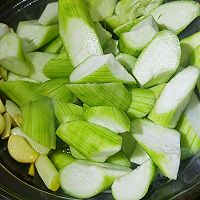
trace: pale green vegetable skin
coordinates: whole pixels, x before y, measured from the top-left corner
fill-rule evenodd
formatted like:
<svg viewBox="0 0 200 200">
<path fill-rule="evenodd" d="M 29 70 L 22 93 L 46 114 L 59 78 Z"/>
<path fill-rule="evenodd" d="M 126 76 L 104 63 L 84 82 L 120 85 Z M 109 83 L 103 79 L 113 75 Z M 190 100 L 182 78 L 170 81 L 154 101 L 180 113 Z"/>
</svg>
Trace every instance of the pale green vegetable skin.
<svg viewBox="0 0 200 200">
<path fill-rule="evenodd" d="M 131 72 L 133 69 L 136 62 L 136 58 L 133 56 L 128 54 L 122 53 L 121 53 L 115 57 L 125 68 L 128 72 Z"/>
<path fill-rule="evenodd" d="M 121 33 L 127 32 L 135 25 L 145 18 L 145 16 L 142 16 L 138 18 L 130 21 L 121 25 L 116 28 L 115 28 L 113 32 L 119 37 Z"/>
<path fill-rule="evenodd" d="M 162 91 L 166 85 L 166 83 L 164 83 L 150 88 L 149 88 L 152 92 L 153 90 L 154 95 L 155 94 L 157 100 L 160 95 Z"/>
<path fill-rule="evenodd" d="M 184 112 L 177 126 L 177 128 L 181 133 L 181 148 L 182 152 L 181 157 L 183 159 L 185 159 L 191 156 L 192 156 L 200 150 L 200 128 L 199 124 L 200 108 L 200 103 L 198 98 L 194 92 L 188 106 Z"/>
<path fill-rule="evenodd" d="M 73 94 L 71 92 L 67 87 L 66 84 L 70 81 L 67 79 L 61 78 L 59 79 L 55 79 L 46 81 L 46 82 L 41 84 L 37 89 L 37 92 L 42 95 L 45 96 L 52 98 L 54 100 L 58 100 L 68 102 L 72 102 L 73 98 Z"/>
<path fill-rule="evenodd" d="M 107 42 L 107 43 L 103 49 L 104 54 L 110 54 L 111 53 L 115 56 L 116 56 L 120 53 L 118 47 L 118 40 L 111 39 L 111 40 Z"/>
<path fill-rule="evenodd" d="M 113 154 L 115 155 L 109 157 L 106 161 L 107 162 L 101 163 L 92 163 L 106 168 L 108 168 L 107 173 L 112 176 L 117 177 L 115 176 L 120 176 L 131 171 L 131 169 L 126 167 L 130 167 L 131 164 L 127 156 L 121 151 L 117 152 L 119 153 Z M 72 147 L 70 147 L 70 151 L 74 158 L 76 158 L 81 160 L 85 160 L 87 159 L 76 150 Z M 88 161 L 86 162 L 90 162 L 92 161 Z"/>
<path fill-rule="evenodd" d="M 195 66 L 200 68 L 200 44 L 193 52 L 191 56 L 190 61 L 191 65 Z"/>
<path fill-rule="evenodd" d="M 70 151 L 73 157 L 77 159 L 84 160 L 87 158 L 85 157 L 77 151 L 77 150 L 70 146 L 69 149 L 70 147 Z"/>
<path fill-rule="evenodd" d="M 171 2 L 164 4 L 160 6 L 156 9 L 151 12 L 153 13 L 151 13 L 158 24 L 162 29 L 167 29 L 172 31 L 176 34 L 178 34 L 186 28 L 195 18 L 199 16 L 200 12 L 200 6 L 198 2 L 192 1 L 173 1 L 175 2 Z"/>
<path fill-rule="evenodd" d="M 91 163 L 91 164 L 103 167 L 107 176 L 111 177 L 113 181 L 117 178 L 124 175 L 125 174 L 129 173 L 131 170 L 131 168 L 122 166 L 121 165 L 117 165 L 112 163 L 103 162 L 105 163 L 100 163 L 88 161 L 86 161 Z"/>
<path fill-rule="evenodd" d="M 143 16 L 148 16 L 152 10 L 153 10 L 161 4 L 163 3 L 163 0 L 124 0 L 120 0 L 117 4 L 115 8 L 116 18 L 118 22 L 113 28 L 115 28 L 123 24 L 127 23 L 127 21 L 130 21 L 136 19 L 136 18 L 145 15 Z"/>
<path fill-rule="evenodd" d="M 97 107 L 93 107 L 86 109 L 84 113 L 84 117 L 88 122 L 96 124 L 106 128 L 114 132 L 118 133 L 122 133 L 126 132 L 130 130 L 130 121 L 126 114 L 122 111 L 114 107 L 103 106 L 99 106 Z"/>
<path fill-rule="evenodd" d="M 27 103 L 22 109 L 22 113 L 23 119 L 22 129 L 27 135 L 40 144 L 51 149 L 55 149 L 56 147 L 55 123 L 53 108 L 53 106 L 51 102 L 47 99 L 43 99 L 41 100 Z"/>
<path fill-rule="evenodd" d="M 86 4 L 93 21 L 101 21 L 106 18 L 112 16 L 113 12 L 114 12 L 115 6 L 117 2 L 117 0 L 100 0 L 102 1 L 96 0 L 86 0 Z"/>
<path fill-rule="evenodd" d="M 149 87 L 167 82 L 175 72 L 179 66 L 181 53 L 180 45 L 178 37 L 171 32 L 166 30 L 163 31 L 158 33 L 154 38 L 142 52 L 137 60 L 134 68 L 132 72 L 134 76 L 138 81 L 141 87 Z"/>
<path fill-rule="evenodd" d="M 149 89 L 145 89 L 137 88 L 131 90 L 132 97 L 132 101 L 130 106 L 128 110 L 127 111 L 128 116 L 132 119 L 135 118 L 142 118 L 149 114 L 149 113 L 153 107 L 156 101 L 156 97 L 154 93 Z"/>
<path fill-rule="evenodd" d="M 172 179 L 176 180 L 178 172 L 180 161 L 181 152 L 180 145 L 180 133 L 177 131 L 173 129 L 165 128 L 155 124 L 149 120 L 145 119 L 137 119 L 132 121 L 131 128 L 131 132 L 133 136 L 139 144 L 151 158 L 153 161 L 158 167 L 164 175 L 170 179 Z"/>
<path fill-rule="evenodd" d="M 69 89 L 70 89 L 72 93 L 85 103 L 90 106 L 101 106 L 99 105 L 106 106 L 112 106 L 116 107 L 125 111 L 130 106 L 131 100 L 131 95 L 122 83 L 110 83 L 98 84 L 95 83 L 91 84 L 71 84 L 67 85 Z"/>
<path fill-rule="evenodd" d="M 128 32 L 122 33 L 120 34 L 119 41 L 119 45 L 118 45 L 120 52 L 127 53 L 137 57 L 141 52 L 155 36 L 159 30 L 157 25 L 155 21 L 152 16 L 149 16 L 143 19 L 133 26 L 131 28 Z"/>
<path fill-rule="evenodd" d="M 73 70 L 74 69 L 72 65 L 66 52 L 65 51 L 61 51 L 61 53 L 54 58 L 53 58 L 44 66 L 43 71 L 44 75 L 50 79 L 63 78 L 67 78 Z"/>
<path fill-rule="evenodd" d="M 55 58 L 56 55 L 54 54 L 42 52 L 33 52 L 25 54 L 26 59 L 31 63 L 33 67 L 33 71 L 30 77 L 30 78 L 39 82 L 44 82 L 48 80 L 48 79 L 43 73 L 43 69 L 46 64 L 52 59 Z"/>
<path fill-rule="evenodd" d="M 0 65 L 1 65 L 6 69 L 15 73 L 19 75 L 27 76 L 31 74 L 32 68 L 31 63 L 29 62 L 25 59 L 22 47 L 22 43 L 17 34 L 9 32 L 10 33 L 7 33 L 0 38 Z"/>
<path fill-rule="evenodd" d="M 47 97 L 49 93 L 56 90 L 58 88 L 63 85 L 67 84 L 69 82 L 68 78 L 61 78 L 57 79 L 49 80 L 39 85 L 39 87 L 37 89 L 38 92 L 44 95 L 47 95 Z"/>
<path fill-rule="evenodd" d="M 3 117 L 1 113 L 0 115 L 0 136 L 2 134 L 5 128 L 5 120 L 4 115 Z"/>
<path fill-rule="evenodd" d="M 147 192 L 150 185 L 154 178 L 155 174 L 155 166 L 152 161 L 151 158 L 144 163 L 143 164 L 127 174 L 116 179 L 113 184 L 111 188 L 112 188 L 112 193 L 115 200 L 139 200 L 143 198 Z"/>
<path fill-rule="evenodd" d="M 98 37 L 102 48 L 104 48 L 109 40 L 112 38 L 112 34 L 110 32 L 103 28 L 104 27 L 100 24 L 102 23 L 96 22 L 94 22 L 94 26 Z"/>
<path fill-rule="evenodd" d="M 108 158 L 106 161 L 107 162 L 118 165 L 128 167 L 130 167 L 131 164 L 129 160 L 126 156 L 122 151 L 119 151 L 119 152 Z"/>
<path fill-rule="evenodd" d="M 69 122 L 65 124 L 60 125 L 56 132 L 56 133 L 62 140 L 68 144 L 73 147 L 84 156 L 90 160 L 96 161 L 99 162 L 104 162 L 109 156 L 113 155 L 118 152 L 121 148 L 122 138 L 111 131 L 107 129 L 97 125 L 82 121 L 75 121 L 73 122 Z"/>
<path fill-rule="evenodd" d="M 169 81 L 163 90 L 161 94 L 149 115 L 148 118 L 154 122 L 162 126 L 171 128 L 175 128 L 184 110 L 188 104 L 198 79 L 200 72 L 198 68 L 191 66 L 180 72 Z"/>
<path fill-rule="evenodd" d="M 39 81 L 33 79 L 28 77 L 18 75 L 11 72 L 9 72 L 7 77 L 7 81 L 24 81 L 36 83 L 39 83 Z"/>
<path fill-rule="evenodd" d="M 190 58 L 194 57 L 192 55 L 192 54 L 195 48 L 196 49 L 200 44 L 200 31 L 196 33 L 183 39 L 180 41 L 181 47 L 181 58 L 180 67 L 187 67 L 190 63 Z"/>
<path fill-rule="evenodd" d="M 114 30 L 115 29 L 121 25 L 125 23 L 131 19 L 128 18 L 130 17 L 125 15 L 122 17 L 123 16 L 119 16 L 115 14 L 111 15 L 113 16 L 104 19 L 103 22 L 103 23 L 107 30 L 108 29 L 110 31 Z"/>
<path fill-rule="evenodd" d="M 142 164 L 150 158 L 149 156 L 139 144 L 136 144 L 136 146 L 130 158 L 130 161 L 133 163 L 140 165 Z"/>
<path fill-rule="evenodd" d="M 99 83 L 116 82 L 120 81 L 124 83 L 137 85 L 135 80 L 115 58 L 112 54 L 108 54 L 106 55 L 96 56 L 92 56 L 84 61 L 78 66 L 74 69 L 74 70 L 70 75 L 70 83 Z"/>
<path fill-rule="evenodd" d="M 52 190 L 53 191 L 57 191 L 60 186 L 59 180 L 59 176 L 58 172 L 53 164 L 49 158 L 45 155 L 40 155 L 36 161 L 35 164 L 37 170 L 40 176 L 44 182 L 48 189 Z"/>
<path fill-rule="evenodd" d="M 128 158 L 130 158 L 136 146 L 136 141 L 133 136 L 132 136 L 130 132 L 125 132 L 127 133 L 120 134 L 123 139 L 122 140 L 122 150 Z"/>
<path fill-rule="evenodd" d="M 119 15 L 125 15 L 128 11 L 130 15 L 134 15 L 131 17 L 135 17 L 135 18 L 142 15 L 149 15 L 151 11 L 157 7 L 164 2 L 162 1 L 164 0 L 139 0 L 141 1 L 135 0 L 120 0 L 116 6 L 115 11 L 116 14 Z"/>
<path fill-rule="evenodd" d="M 58 2 L 55 2 L 51 3 L 47 4 L 47 5 L 39 19 L 38 22 L 43 25 L 49 25 L 58 23 Z"/>
<path fill-rule="evenodd" d="M 71 121 L 82 120 L 83 120 L 83 107 L 79 106 L 75 104 L 69 103 L 65 101 L 54 101 L 54 111 L 56 116 L 58 120 L 61 124 L 64 123 Z"/>
<path fill-rule="evenodd" d="M 0 91 L 7 97 L 15 103 L 20 107 L 21 107 L 31 101 L 35 101 L 40 99 L 42 97 L 35 92 L 39 84 L 31 82 L 25 81 L 8 81 L 6 82 L 1 82 L 0 85 Z"/>
<path fill-rule="evenodd" d="M 57 54 L 61 52 L 63 45 L 62 41 L 59 35 L 58 37 L 53 40 L 43 47 L 42 46 L 41 50 L 47 53 L 50 53 Z"/>
<path fill-rule="evenodd" d="M 20 39 L 21 37 L 24 52 L 31 52 L 36 50 L 45 45 L 53 39 L 57 37 L 59 32 L 58 27 L 58 25 L 54 25 L 46 26 L 39 24 L 37 20 L 32 20 L 34 21 L 21 21 L 18 26 L 17 29 L 17 33 L 19 37 Z"/>
<path fill-rule="evenodd" d="M 8 25 L 3 23 L 0 23 L 0 38 L 4 35 L 10 31 L 10 29 Z"/>
<path fill-rule="evenodd" d="M 59 3 L 59 25 L 60 35 L 63 41 L 63 43 L 71 61 L 74 67 L 75 67 L 92 55 L 101 55 L 103 54 L 102 49 L 93 24 L 84 1 L 82 0 L 60 0 Z"/>
<path fill-rule="evenodd" d="M 53 163 L 57 169 L 57 170 L 61 170 L 63 168 L 76 160 L 72 155 L 66 152 L 62 151 L 57 151 L 53 153 L 50 157 Z"/>
</svg>

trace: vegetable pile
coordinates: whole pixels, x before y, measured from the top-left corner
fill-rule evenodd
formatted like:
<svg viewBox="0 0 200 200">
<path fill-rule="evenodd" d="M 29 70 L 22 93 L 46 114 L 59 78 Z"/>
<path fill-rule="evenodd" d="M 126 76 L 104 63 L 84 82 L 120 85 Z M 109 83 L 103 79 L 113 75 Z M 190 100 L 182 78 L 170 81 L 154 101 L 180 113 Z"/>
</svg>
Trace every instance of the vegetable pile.
<svg viewBox="0 0 200 200">
<path fill-rule="evenodd" d="M 111 187 L 113 198 L 119 200 L 139 200 L 145 196 L 151 184 L 160 173 L 170 180 L 176 180 L 179 170 L 180 161 L 191 157 L 200 150 L 200 101 L 194 90 L 196 86 L 200 91 L 200 31 L 179 41 L 178 35 L 200 14 L 200 4 L 195 1 L 174 1 L 167 4 L 160 0 L 60 0 L 47 5 L 39 20 L 25 21 L 19 22 L 16 32 L 5 24 L 0 23 L 0 69 L 1 74 L 0 89 L 2 100 L 0 104 L 0 133 L 2 139 L 8 139 L 8 150 L 12 158 L 21 163 L 30 163 L 29 175 L 35 176 L 35 168 L 49 190 L 57 191 L 60 186 L 65 193 L 74 197 L 83 199 L 92 197 Z M 56 136 L 69 146 L 59 151 Z"/>
</svg>

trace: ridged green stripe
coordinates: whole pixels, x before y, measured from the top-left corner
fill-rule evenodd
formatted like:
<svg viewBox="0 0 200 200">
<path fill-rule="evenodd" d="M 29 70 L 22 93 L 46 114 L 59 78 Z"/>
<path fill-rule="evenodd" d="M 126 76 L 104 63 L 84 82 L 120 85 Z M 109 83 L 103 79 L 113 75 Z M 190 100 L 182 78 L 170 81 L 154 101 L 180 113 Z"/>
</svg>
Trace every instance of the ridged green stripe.
<svg viewBox="0 0 200 200">
<path fill-rule="evenodd" d="M 130 121 L 126 114 L 121 110 L 118 109 L 114 107 L 102 106 L 99 106 L 95 107 L 87 108 L 84 114 L 85 119 L 91 123 L 93 123 L 104 127 L 109 129 L 114 132 L 118 133 L 122 133 L 130 130 Z"/>
<path fill-rule="evenodd" d="M 186 159 L 186 158 L 191 156 L 195 154 L 200 148 L 200 138 L 196 132 L 195 132 L 187 118 L 188 117 L 184 114 L 181 118 L 177 126 L 177 128 L 181 133 L 181 141 L 182 155 L 182 159 Z"/>
<path fill-rule="evenodd" d="M 83 107 L 70 103 L 63 101 L 54 101 L 54 111 L 56 116 L 60 123 L 65 123 L 69 121 L 82 120 L 83 118 Z"/>
<path fill-rule="evenodd" d="M 89 159 L 93 159 L 95 161 L 105 161 L 109 155 L 106 155 L 110 152 L 114 151 L 117 153 L 121 148 L 122 138 L 111 131 L 107 129 L 97 125 L 82 121 L 76 121 L 72 122 L 69 122 L 65 124 L 60 125 L 56 133 L 63 141 L 67 143 L 74 148 L 84 156 Z M 101 158 L 96 160 L 93 156 L 99 154 L 104 158 Z"/>
<path fill-rule="evenodd" d="M 123 110 L 125 110 L 129 107 L 131 99 L 131 97 L 128 91 L 122 83 L 110 83 L 98 84 L 95 83 L 91 84 L 68 84 L 67 86 L 71 91 L 75 95 L 82 101 L 88 105 L 91 106 L 113 106 Z"/>
<path fill-rule="evenodd" d="M 147 89 L 143 89 L 137 88 L 136 89 L 132 89 L 131 94 L 132 92 L 132 101 L 130 106 L 127 112 L 129 116 L 129 117 L 134 118 L 142 118 L 146 116 L 151 110 L 156 100 L 156 98 L 154 94 L 151 90 Z"/>
<path fill-rule="evenodd" d="M 40 144 L 46 147 L 48 147 L 54 149 L 56 148 L 55 124 L 55 123 L 53 107 L 52 102 L 48 100 L 50 99 L 42 99 L 42 100 L 31 102 L 25 105 L 22 110 L 23 118 L 22 128 L 24 132 L 34 140 Z"/>
<path fill-rule="evenodd" d="M 25 81 L 7 81 L 5 82 L 1 82 L 0 85 L 0 91 L 7 97 L 14 102 L 20 107 L 30 102 L 30 101 L 34 101 L 39 99 L 42 97 L 37 93 L 36 92 L 37 87 L 38 89 L 39 84 L 31 82 Z"/>
<path fill-rule="evenodd" d="M 44 75 L 49 78 L 52 79 L 61 78 L 65 78 L 69 77 L 70 74 L 73 70 L 74 69 L 72 65 L 66 52 L 64 51 L 65 52 L 61 52 L 59 55 L 52 59 L 44 66 L 43 71 Z"/>
</svg>

